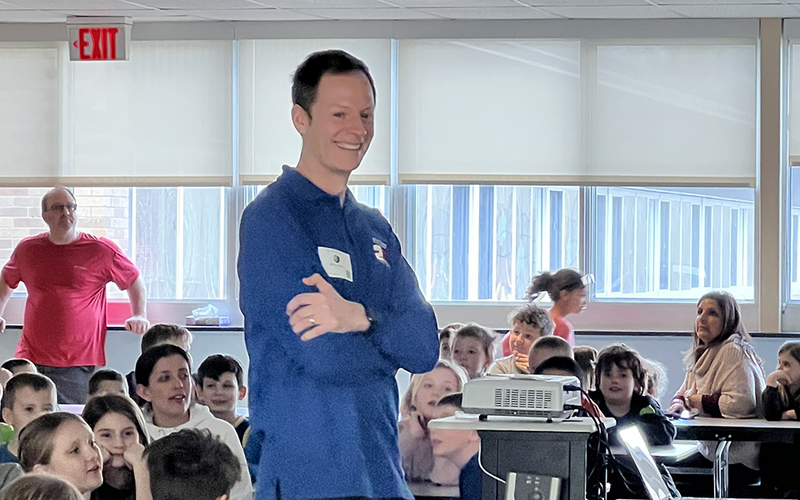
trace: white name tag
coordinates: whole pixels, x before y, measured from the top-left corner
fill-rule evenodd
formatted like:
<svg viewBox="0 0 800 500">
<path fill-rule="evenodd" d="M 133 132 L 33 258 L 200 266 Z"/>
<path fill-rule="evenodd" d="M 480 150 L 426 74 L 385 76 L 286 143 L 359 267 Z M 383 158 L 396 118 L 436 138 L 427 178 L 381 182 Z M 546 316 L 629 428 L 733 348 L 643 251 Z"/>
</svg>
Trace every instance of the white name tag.
<svg viewBox="0 0 800 500">
<path fill-rule="evenodd" d="M 318 247 L 318 252 L 321 263 L 324 269 L 330 278 L 339 278 L 352 282 L 353 273 L 352 272 L 351 260 L 349 254 L 342 252 L 338 250 L 326 247 Z"/>
</svg>

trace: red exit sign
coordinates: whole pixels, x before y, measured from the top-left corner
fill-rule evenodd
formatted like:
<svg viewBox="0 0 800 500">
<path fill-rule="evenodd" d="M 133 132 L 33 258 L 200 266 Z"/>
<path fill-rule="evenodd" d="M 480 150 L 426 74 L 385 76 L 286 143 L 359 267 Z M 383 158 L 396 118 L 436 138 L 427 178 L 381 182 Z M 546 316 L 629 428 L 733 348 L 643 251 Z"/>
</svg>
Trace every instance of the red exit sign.
<svg viewBox="0 0 800 500">
<path fill-rule="evenodd" d="M 70 60 L 75 61 L 102 61 L 125 60 L 129 59 L 130 37 L 131 22 L 125 18 L 90 18 L 70 17 L 68 21 Z"/>
</svg>

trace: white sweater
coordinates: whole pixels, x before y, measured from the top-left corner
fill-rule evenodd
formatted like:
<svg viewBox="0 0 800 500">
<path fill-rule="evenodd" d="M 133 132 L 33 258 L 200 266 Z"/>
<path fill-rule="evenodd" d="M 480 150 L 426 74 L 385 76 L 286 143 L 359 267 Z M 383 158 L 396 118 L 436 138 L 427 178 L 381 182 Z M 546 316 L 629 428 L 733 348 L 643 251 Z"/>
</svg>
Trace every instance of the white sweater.
<svg viewBox="0 0 800 500">
<path fill-rule="evenodd" d="M 231 424 L 212 415 L 207 407 L 194 403 L 189 409 L 190 420 L 186 423 L 172 428 L 157 427 L 153 422 L 152 411 L 146 411 L 144 416 L 148 431 L 153 441 L 184 429 L 207 429 L 215 436 L 228 445 L 240 463 L 241 473 L 239 480 L 235 483 L 231 491 L 230 500 L 253 500 L 253 490 L 245 455 L 235 430 Z"/>
<path fill-rule="evenodd" d="M 751 344 L 742 339 L 740 335 L 735 334 L 721 344 L 708 348 L 693 365 L 687 374 L 683 384 L 675 395 L 687 398 L 692 395 L 719 395 L 719 410 L 723 417 L 741 419 L 758 417 L 761 394 L 765 385 L 763 365 Z M 733 442 L 730 447 L 729 456 L 729 463 L 740 463 L 752 469 L 758 469 L 759 443 L 745 442 Z M 707 458 L 713 461 L 716 442 L 700 442 L 699 451 Z"/>
</svg>

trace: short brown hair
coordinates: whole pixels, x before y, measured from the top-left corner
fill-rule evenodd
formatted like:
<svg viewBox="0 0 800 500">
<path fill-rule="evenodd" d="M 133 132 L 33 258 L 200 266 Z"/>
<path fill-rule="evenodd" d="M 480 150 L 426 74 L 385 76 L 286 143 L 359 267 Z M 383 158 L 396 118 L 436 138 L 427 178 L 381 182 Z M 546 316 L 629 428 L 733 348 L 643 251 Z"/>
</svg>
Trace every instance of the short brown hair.
<svg viewBox="0 0 800 500">
<path fill-rule="evenodd" d="M 29 373 L 25 372 L 13 376 L 7 383 L 2 398 L 2 403 L 0 403 L 0 408 L 12 408 L 15 400 L 16 392 L 21 389 L 27 387 L 32 389 L 37 392 L 49 389 L 56 395 L 56 387 L 52 380 L 46 376 L 38 373 Z"/>
</svg>

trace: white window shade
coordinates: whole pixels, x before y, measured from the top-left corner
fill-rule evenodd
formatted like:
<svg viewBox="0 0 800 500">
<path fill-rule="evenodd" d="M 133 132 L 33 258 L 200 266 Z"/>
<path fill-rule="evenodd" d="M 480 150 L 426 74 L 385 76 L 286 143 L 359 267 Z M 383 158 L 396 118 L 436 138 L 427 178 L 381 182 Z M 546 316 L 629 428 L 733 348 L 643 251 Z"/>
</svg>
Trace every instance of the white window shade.
<svg viewBox="0 0 800 500">
<path fill-rule="evenodd" d="M 52 184 L 58 173 L 60 139 L 59 135 L 61 99 L 59 84 L 59 46 L 25 45 L 3 45 L 0 49 L 0 184 L 7 186 L 14 185 L 41 185 Z"/>
<path fill-rule="evenodd" d="M 177 42 L 132 42 L 130 61 L 74 63 L 70 64 L 70 104 L 62 182 L 70 185 L 135 186 L 205 185 L 228 186 L 232 184 L 232 65 L 233 53 L 231 41 L 181 41 Z"/>
<path fill-rule="evenodd" d="M 593 173 L 601 183 L 625 185 L 702 185 L 755 187 L 756 171 L 756 141 L 757 67 L 755 42 L 748 44 L 716 45 L 712 44 L 652 45 L 600 45 L 597 49 L 597 75 L 595 117 L 593 124 Z"/>
<path fill-rule="evenodd" d="M 291 122 L 292 101 L 291 96 L 292 75 L 300 63 L 312 52 L 331 49 L 345 50 L 366 63 L 375 82 L 376 90 L 375 134 L 369 149 L 360 166 L 351 176 L 350 184 L 390 184 L 391 94 L 391 40 L 367 40 L 264 40 L 240 42 L 239 127 L 240 133 L 239 156 L 239 181 L 243 184 L 265 184 L 271 182 L 280 175 L 282 164 L 297 165 L 303 141 Z"/>
<path fill-rule="evenodd" d="M 789 111 L 789 151 L 792 166 L 800 166 L 800 47 L 793 43 L 790 47 Z M 797 30 L 800 31 L 800 25 Z"/>
<path fill-rule="evenodd" d="M 552 183 L 581 173 L 581 122 L 580 41 L 482 40 L 401 40 L 399 44 L 398 151 L 398 178 L 401 183 L 476 183 L 493 184 L 516 183 Z"/>
</svg>

